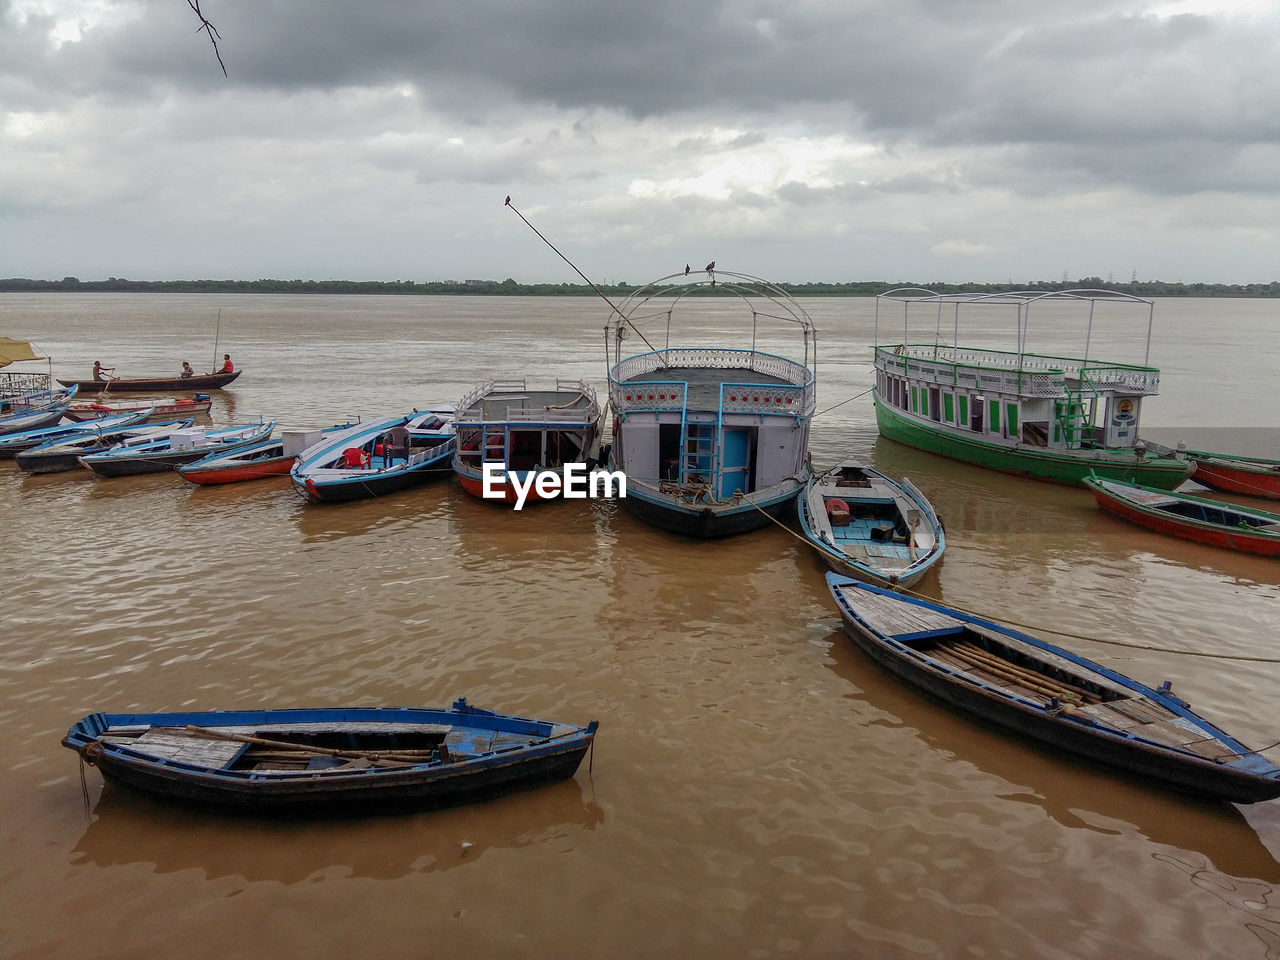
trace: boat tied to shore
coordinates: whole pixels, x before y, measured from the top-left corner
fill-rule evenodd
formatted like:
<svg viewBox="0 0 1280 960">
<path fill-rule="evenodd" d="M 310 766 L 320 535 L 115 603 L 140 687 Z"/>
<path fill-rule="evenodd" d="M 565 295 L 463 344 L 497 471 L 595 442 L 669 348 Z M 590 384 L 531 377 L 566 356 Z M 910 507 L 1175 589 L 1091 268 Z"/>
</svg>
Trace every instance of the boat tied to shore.
<svg viewBox="0 0 1280 960">
<path fill-rule="evenodd" d="M 530 386 L 526 378 L 491 379 L 477 385 L 457 403 L 457 448 L 453 457 L 453 468 L 464 491 L 483 500 L 486 468 L 489 464 L 491 500 L 521 504 L 554 496 L 539 490 L 528 475 L 544 471 L 562 471 L 567 464 L 581 463 L 587 468 L 593 467 L 598 459 L 601 412 L 594 389 L 586 381 L 558 379 L 549 387 Z M 517 485 L 524 484 L 525 496 L 518 494 Z"/>
<path fill-rule="evenodd" d="M 199 460 L 216 452 L 228 452 L 257 442 L 271 436 L 277 421 L 273 419 L 264 422 L 227 426 L 209 429 L 199 425 L 173 430 L 154 438 L 137 438 L 128 440 L 102 451 L 81 455 L 77 459 L 81 465 L 101 477 L 120 477 L 176 470 L 179 465 Z"/>
<path fill-rule="evenodd" d="M 432 478 L 448 475 L 456 440 L 453 406 L 441 406 L 407 415 L 384 417 L 316 435 L 314 442 L 298 455 L 289 472 L 294 489 L 312 502 L 340 502 L 394 493 Z"/>
<path fill-rule="evenodd" d="M 1192 473 L 1192 466 L 1184 457 L 1156 455 L 1139 436 L 1142 400 L 1159 392 L 1159 369 L 1148 365 L 1154 302 L 1114 291 L 1091 289 L 990 294 L 940 294 L 917 288 L 899 288 L 876 297 L 874 406 L 881 435 L 906 445 L 998 471 L 1067 484 L 1079 484 L 1090 474 L 1172 490 Z M 1090 356 L 1090 342 L 1095 319 L 1135 313 L 1146 320 L 1146 345 L 1142 364 L 1122 363 Z M 1061 326 L 1083 312 L 1088 316 L 1081 358 L 1037 354 L 1029 351 L 1031 319 Z M 997 350 L 962 345 L 959 331 L 963 319 L 990 323 L 1012 315 L 1015 350 Z M 881 323 L 896 311 L 902 315 L 902 341 L 895 343 L 881 341 Z M 912 339 L 910 321 L 926 319 L 933 328 L 931 342 Z M 944 341 L 946 325 L 951 326 L 951 343 Z"/>
<path fill-rule="evenodd" d="M 793 510 L 793 501 L 811 475 L 808 454 L 809 429 L 815 406 L 817 334 L 812 320 L 795 299 L 774 284 L 749 275 L 715 270 L 713 263 L 703 270 L 664 277 L 634 291 L 611 314 L 606 326 L 606 358 L 613 423 L 610 466 L 626 473 L 627 493 L 622 505 L 635 516 L 663 529 L 698 538 L 726 537 L 761 527 Z M 764 341 L 789 344 L 799 360 L 760 349 Z M 649 349 L 629 354 L 636 337 Z"/>
<path fill-rule="evenodd" d="M 1216 501 L 1198 496 L 1087 476 L 1083 482 L 1092 492 L 1099 507 L 1114 516 L 1158 532 L 1214 546 L 1267 556 L 1280 557 L 1280 514 Z"/>
<path fill-rule="evenodd" d="M 907 478 L 898 481 L 856 459 L 848 459 L 812 478 L 797 498 L 797 511 L 802 533 L 832 571 L 880 586 L 908 587 L 919 581 L 942 558 L 945 548 L 945 530 L 931 503 Z"/>
<path fill-rule="evenodd" d="M 1164 683 L 1157 690 L 1043 640 L 940 604 L 904 595 L 829 573 L 826 578 L 847 632 L 856 645 L 882 668 L 951 706 L 1035 740 L 1058 753 L 1073 755 L 1123 770 L 1147 784 L 1241 804 L 1280 798 L 1280 768 L 1197 714 Z"/>
</svg>

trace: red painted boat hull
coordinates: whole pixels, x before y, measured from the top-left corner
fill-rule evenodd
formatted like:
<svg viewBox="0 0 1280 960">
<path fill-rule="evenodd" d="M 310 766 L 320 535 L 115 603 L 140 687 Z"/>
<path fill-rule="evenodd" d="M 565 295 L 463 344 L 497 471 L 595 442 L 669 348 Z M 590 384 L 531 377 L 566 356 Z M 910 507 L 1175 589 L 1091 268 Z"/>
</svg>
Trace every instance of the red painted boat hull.
<svg viewBox="0 0 1280 960">
<path fill-rule="evenodd" d="M 241 482 L 278 476 L 287 476 L 296 458 L 291 456 L 227 466 L 208 470 L 182 472 L 183 479 L 199 485 L 211 485 Z"/>
<path fill-rule="evenodd" d="M 1192 477 L 1194 481 L 1218 490 L 1271 499 L 1280 500 L 1280 473 L 1267 470 L 1250 469 L 1246 466 L 1235 467 L 1219 462 L 1195 460 L 1195 471 Z"/>
<path fill-rule="evenodd" d="M 485 497 L 483 491 L 483 481 L 472 476 L 455 471 L 461 485 L 466 492 L 477 498 L 493 503 L 505 502 L 511 504 L 518 503 L 518 496 L 513 486 L 507 482 L 491 484 L 491 489 L 502 494 L 501 499 L 494 497 Z M 547 499 L 540 496 L 534 487 L 530 486 L 524 504 L 527 505 Z"/>
<path fill-rule="evenodd" d="M 1234 532 L 1221 529 L 1209 529 L 1172 515 L 1160 516 L 1141 510 L 1126 502 L 1110 496 L 1103 491 L 1091 488 L 1099 507 L 1112 515 L 1160 533 L 1214 546 L 1262 555 L 1280 557 L 1280 540 L 1250 534 L 1246 531 Z"/>
</svg>

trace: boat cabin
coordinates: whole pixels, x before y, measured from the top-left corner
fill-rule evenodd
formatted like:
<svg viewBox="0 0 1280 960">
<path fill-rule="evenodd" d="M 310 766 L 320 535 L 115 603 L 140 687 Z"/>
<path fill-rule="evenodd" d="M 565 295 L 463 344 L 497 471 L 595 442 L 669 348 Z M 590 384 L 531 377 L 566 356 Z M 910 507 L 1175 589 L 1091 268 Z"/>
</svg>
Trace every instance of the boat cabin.
<svg viewBox="0 0 1280 960">
<path fill-rule="evenodd" d="M 617 417 L 626 428 L 615 430 L 614 461 L 623 466 L 629 480 L 708 492 L 717 502 L 766 488 L 804 472 L 813 402 L 813 374 L 805 365 L 754 351 L 669 349 L 632 357 L 616 365 L 610 375 L 611 396 Z"/>
<path fill-rule="evenodd" d="M 1148 353 L 1152 302 L 1109 291 L 1071 291 L 1040 294 L 936 295 L 926 291 L 893 291 L 877 299 L 875 363 L 877 402 L 930 432 L 977 439 L 998 445 L 1053 450 L 1131 450 L 1138 445 L 1142 399 L 1159 393 L 1158 368 L 1091 358 L 1088 353 L 1095 303 L 1116 300 L 1146 307 Z M 1033 353 L 1025 350 L 1032 307 L 1062 300 L 1089 303 L 1089 328 L 1084 341 L 1085 355 L 1077 358 Z M 1016 311 L 1016 351 L 960 346 L 958 330 L 962 310 L 979 315 L 980 308 L 1002 308 Z M 902 305 L 903 337 L 900 343 L 880 344 L 881 306 L 889 301 Z M 934 342 L 911 342 L 908 319 L 916 316 L 935 320 Z M 942 319 L 950 319 L 956 333 L 949 344 L 942 339 Z M 987 310 L 984 320 L 1000 314 Z"/>
<path fill-rule="evenodd" d="M 581 380 L 557 380 L 553 389 L 529 389 L 524 379 L 485 381 L 459 402 L 456 429 L 458 441 L 457 461 L 461 468 L 480 474 L 486 462 L 503 464 L 508 471 L 557 470 L 567 463 L 589 463 L 594 461 L 600 411 L 594 389 Z"/>
</svg>

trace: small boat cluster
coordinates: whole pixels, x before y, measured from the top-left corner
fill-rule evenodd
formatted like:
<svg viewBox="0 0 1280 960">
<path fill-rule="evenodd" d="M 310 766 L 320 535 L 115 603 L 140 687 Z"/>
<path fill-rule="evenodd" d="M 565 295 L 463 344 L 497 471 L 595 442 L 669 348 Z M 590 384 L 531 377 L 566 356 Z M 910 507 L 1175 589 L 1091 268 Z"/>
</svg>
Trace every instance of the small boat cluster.
<svg viewBox="0 0 1280 960">
<path fill-rule="evenodd" d="M 173 468 L 190 483 L 211 484 L 287 475 L 297 492 L 317 503 L 380 496 L 451 473 L 471 495 L 515 505 L 555 495 L 533 479 L 580 463 L 615 471 L 626 479 L 621 505 L 644 522 L 691 537 L 726 537 L 794 519 L 804 540 L 828 566 L 827 586 L 848 634 L 871 659 L 927 693 L 1059 751 L 1105 763 L 1169 788 L 1240 803 L 1280 797 L 1280 769 L 1197 714 L 1165 684 L 1156 690 L 1060 647 L 964 611 L 923 599 L 909 590 L 939 566 L 947 547 L 943 522 L 921 489 L 852 458 L 815 473 L 807 445 L 816 399 L 817 334 L 804 309 L 781 289 L 757 278 L 710 269 L 656 280 L 613 308 L 606 330 L 608 393 L 604 408 L 586 382 L 558 380 L 541 386 L 520 379 L 486 380 L 451 406 L 274 437 L 275 421 L 209 430 L 173 416 L 172 404 L 89 405 L 102 415 L 59 426 L 70 398 L 51 420 L 0 422 L 0 450 L 32 473 L 80 465 L 106 477 Z M 1007 473 L 1087 487 L 1104 510 L 1156 530 L 1228 548 L 1280 556 L 1280 515 L 1175 491 L 1190 476 L 1215 489 L 1280 499 L 1280 462 L 1148 445 L 1138 436 L 1140 402 L 1158 391 L 1158 369 L 1088 357 L 1094 315 L 1121 305 L 1145 312 L 1149 350 L 1151 302 L 1104 291 L 959 297 L 899 289 L 877 299 L 874 405 L 881 434 L 909 446 Z M 146 791 L 225 805 L 269 809 L 385 798 L 422 802 L 449 794 L 455 773 L 482 790 L 520 781 L 519 764 L 536 779 L 572 775 L 596 731 L 474 711 L 462 701 L 445 711 L 270 711 L 260 714 L 91 715 L 74 726 L 64 742 L 112 776 Z M 1037 355 L 1028 350 L 1031 319 L 1061 321 L 1060 309 L 1085 306 L 1088 318 L 1083 357 Z M 706 294 L 735 296 L 744 309 L 745 345 L 696 343 Z M 960 317 L 1009 309 L 1016 320 L 1016 351 L 961 346 Z M 879 345 L 881 312 L 903 315 L 902 341 Z M 920 311 L 934 321 L 933 342 L 912 339 L 909 320 Z M 789 357 L 760 349 L 782 330 L 800 341 Z"/>
</svg>

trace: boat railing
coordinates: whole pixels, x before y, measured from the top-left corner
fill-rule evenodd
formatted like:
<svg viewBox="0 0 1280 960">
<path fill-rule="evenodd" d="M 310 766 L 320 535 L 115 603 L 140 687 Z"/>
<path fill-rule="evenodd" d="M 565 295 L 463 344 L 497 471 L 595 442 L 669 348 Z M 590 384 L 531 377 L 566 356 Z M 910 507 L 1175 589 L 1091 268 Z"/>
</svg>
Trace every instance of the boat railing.
<svg viewBox="0 0 1280 960">
<path fill-rule="evenodd" d="M 600 414 L 598 401 L 594 388 L 583 380 L 556 379 L 556 392 L 562 394 L 577 393 L 567 403 L 559 404 L 550 403 L 518 408 L 508 407 L 501 421 L 546 422 L 593 422 Z M 458 424 L 476 424 L 496 421 L 486 418 L 482 401 L 492 393 L 526 391 L 526 380 L 490 380 L 479 385 L 458 402 L 456 420 Z M 585 406 L 578 400 L 586 400 Z"/>
<path fill-rule="evenodd" d="M 47 374 L 8 372 L 0 373 L 0 401 L 20 405 L 37 396 L 51 394 L 51 377 Z"/>
<path fill-rule="evenodd" d="M 720 413 L 779 414 L 798 417 L 804 417 L 812 414 L 815 403 L 814 391 L 809 387 L 774 384 L 723 383 L 720 392 Z"/>
<path fill-rule="evenodd" d="M 1097 390 L 1147 394 L 1158 393 L 1159 371 L 1155 368 L 1120 364 L 1088 365 L 1080 359 L 928 344 L 877 346 L 875 353 L 877 368 L 914 380 L 983 390 L 988 389 L 1030 397 L 1062 397 L 1073 384 L 1088 383 Z"/>
<path fill-rule="evenodd" d="M 616 411 L 684 411 L 686 403 L 687 384 L 679 381 L 629 381 L 625 383 L 611 383 L 611 401 Z"/>
<path fill-rule="evenodd" d="M 802 364 L 776 355 L 753 350 L 716 348 L 670 348 L 632 356 L 616 364 L 610 374 L 610 381 L 626 381 L 642 375 L 673 368 L 746 369 L 756 373 L 776 377 L 790 383 L 803 386 L 813 384 L 814 372 Z"/>
</svg>

